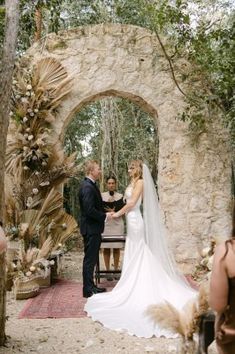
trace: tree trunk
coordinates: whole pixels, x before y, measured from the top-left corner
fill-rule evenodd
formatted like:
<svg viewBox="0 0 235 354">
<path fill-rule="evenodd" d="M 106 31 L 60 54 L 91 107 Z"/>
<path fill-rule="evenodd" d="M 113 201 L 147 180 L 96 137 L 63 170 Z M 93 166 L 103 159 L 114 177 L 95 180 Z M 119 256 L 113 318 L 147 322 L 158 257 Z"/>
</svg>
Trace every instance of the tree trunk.
<svg viewBox="0 0 235 354">
<path fill-rule="evenodd" d="M 41 39 L 42 29 L 42 13 L 40 7 L 36 9 L 35 14 L 35 20 L 36 30 L 34 38 L 34 41 L 37 41 Z"/>
<path fill-rule="evenodd" d="M 0 107 L 0 192 L 0 220 L 3 220 L 4 206 L 5 201 L 4 196 L 4 183 L 5 161 L 6 141 L 9 122 L 9 114 L 11 91 L 12 80 L 14 65 L 18 28 L 19 16 L 19 0 L 6 0 L 5 3 L 6 12 L 5 23 L 5 35 L 3 49 L 3 54 L 1 63 L 0 88 L 0 100 L 1 104 Z M 5 255 L 4 253 L 0 255 L 0 345 L 3 345 L 5 341 Z"/>
</svg>

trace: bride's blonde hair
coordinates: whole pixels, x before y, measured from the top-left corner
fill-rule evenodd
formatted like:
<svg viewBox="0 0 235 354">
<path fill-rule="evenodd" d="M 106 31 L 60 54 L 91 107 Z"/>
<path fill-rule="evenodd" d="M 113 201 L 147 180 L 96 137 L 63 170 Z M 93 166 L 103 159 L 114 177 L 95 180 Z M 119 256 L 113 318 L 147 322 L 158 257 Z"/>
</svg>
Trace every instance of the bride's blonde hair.
<svg viewBox="0 0 235 354">
<path fill-rule="evenodd" d="M 132 176 L 135 182 L 136 181 L 139 179 L 142 179 L 143 177 L 143 162 L 140 160 L 132 160 L 131 162 L 130 160 L 129 167 L 134 167 L 135 170 L 133 176 Z"/>
</svg>

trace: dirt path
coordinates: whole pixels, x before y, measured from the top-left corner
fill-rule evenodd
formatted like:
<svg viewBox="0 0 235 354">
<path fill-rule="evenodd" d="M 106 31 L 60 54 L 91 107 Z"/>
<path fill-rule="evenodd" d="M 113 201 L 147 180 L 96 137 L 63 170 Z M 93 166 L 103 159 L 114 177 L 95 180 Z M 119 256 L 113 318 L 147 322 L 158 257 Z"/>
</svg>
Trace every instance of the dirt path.
<svg viewBox="0 0 235 354">
<path fill-rule="evenodd" d="M 152 338 L 150 339 L 139 338 L 123 333 L 119 333 L 105 328 L 98 323 L 93 322 L 90 318 L 72 319 L 18 319 L 17 316 L 25 304 L 25 300 L 14 300 L 12 292 L 8 292 L 7 297 L 7 314 L 9 317 L 6 326 L 6 332 L 8 337 L 7 346 L 0 348 L 0 354 L 5 354 L 26 353 L 24 354 L 39 353 L 47 354 L 54 353 L 62 353 L 73 354 L 77 353 L 86 354 L 118 354 L 116 353 L 128 354 L 139 353 L 137 354 L 150 353 L 178 353 L 179 339 Z M 70 252 L 64 256 L 64 268 L 62 274 L 65 279 L 81 280 L 81 274 L 82 254 L 78 252 Z M 211 354 L 216 354 L 213 344 L 209 352 Z"/>
</svg>

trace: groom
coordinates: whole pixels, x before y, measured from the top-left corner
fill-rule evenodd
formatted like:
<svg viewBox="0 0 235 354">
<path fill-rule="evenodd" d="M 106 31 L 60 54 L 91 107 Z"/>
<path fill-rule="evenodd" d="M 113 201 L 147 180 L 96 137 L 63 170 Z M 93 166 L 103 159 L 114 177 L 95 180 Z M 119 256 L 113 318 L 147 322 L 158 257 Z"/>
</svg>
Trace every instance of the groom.
<svg viewBox="0 0 235 354">
<path fill-rule="evenodd" d="M 96 265 L 98 260 L 101 241 L 101 235 L 104 229 L 104 224 L 107 219 L 111 218 L 112 213 L 106 213 L 104 212 L 101 194 L 96 182 L 100 178 L 101 172 L 100 167 L 97 161 L 93 160 L 88 160 L 85 165 L 85 178 L 81 185 L 79 192 L 79 199 L 81 216 L 80 225 L 80 230 L 83 237 L 84 243 L 83 275 L 83 297 L 88 298 L 94 294 L 107 291 L 105 288 L 99 288 L 95 286 L 93 278 L 95 265 Z"/>
</svg>

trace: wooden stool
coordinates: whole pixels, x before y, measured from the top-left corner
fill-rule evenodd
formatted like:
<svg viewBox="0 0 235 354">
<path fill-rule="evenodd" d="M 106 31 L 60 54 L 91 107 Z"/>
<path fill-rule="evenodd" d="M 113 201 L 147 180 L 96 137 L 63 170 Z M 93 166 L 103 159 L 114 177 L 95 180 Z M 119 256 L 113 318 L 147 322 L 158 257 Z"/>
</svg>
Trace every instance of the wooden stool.
<svg viewBox="0 0 235 354">
<path fill-rule="evenodd" d="M 214 312 L 210 311 L 201 316 L 201 319 L 199 329 L 199 337 L 198 354 L 207 354 L 208 352 L 208 347 L 214 340 L 214 327 L 215 317 Z"/>
<path fill-rule="evenodd" d="M 111 235 L 113 236 L 107 235 L 102 235 L 102 239 L 100 249 L 104 248 L 117 249 L 123 249 L 125 245 L 126 236 L 124 235 Z M 98 260 L 95 271 L 95 279 L 96 285 L 100 282 L 100 278 L 103 278 L 107 276 L 107 274 L 119 274 L 121 273 L 121 269 L 117 270 L 101 270 L 100 267 L 100 261 L 98 258 Z"/>
</svg>

